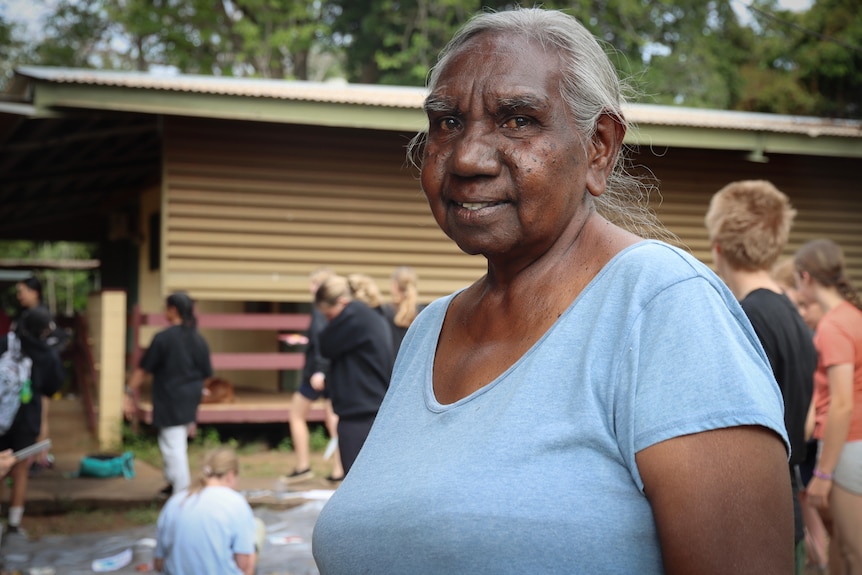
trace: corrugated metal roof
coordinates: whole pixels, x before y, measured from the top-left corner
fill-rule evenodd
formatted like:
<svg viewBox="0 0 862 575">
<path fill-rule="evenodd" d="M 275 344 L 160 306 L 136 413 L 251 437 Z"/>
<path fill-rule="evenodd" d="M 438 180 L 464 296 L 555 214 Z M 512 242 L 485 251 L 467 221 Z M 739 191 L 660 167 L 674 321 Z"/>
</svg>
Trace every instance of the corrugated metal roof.
<svg viewBox="0 0 862 575">
<path fill-rule="evenodd" d="M 421 88 L 382 85 L 348 84 L 344 82 L 316 82 L 193 75 L 179 75 L 45 67 L 20 67 L 15 72 L 27 77 L 48 82 L 121 87 L 128 88 L 277 99 L 403 108 L 421 108 L 427 91 Z"/>
<path fill-rule="evenodd" d="M 301 101 L 413 109 L 421 109 L 427 90 L 413 87 L 296 81 L 189 75 L 180 75 L 29 66 L 16 69 L 18 75 L 36 80 L 57 83 L 121 87 L 125 88 Z M 641 104 L 629 104 L 623 108 L 627 118 L 636 125 L 653 125 L 802 134 L 812 137 L 829 136 L 848 138 L 862 138 L 862 121 L 744 112 L 701 109 Z"/>
<path fill-rule="evenodd" d="M 632 104 L 626 108 L 626 117 L 636 124 L 679 126 L 720 129 L 735 129 L 739 130 L 805 134 L 811 137 L 830 136 L 857 138 L 862 137 L 862 122 L 851 120 L 733 111 L 715 110 L 640 104 Z"/>
</svg>

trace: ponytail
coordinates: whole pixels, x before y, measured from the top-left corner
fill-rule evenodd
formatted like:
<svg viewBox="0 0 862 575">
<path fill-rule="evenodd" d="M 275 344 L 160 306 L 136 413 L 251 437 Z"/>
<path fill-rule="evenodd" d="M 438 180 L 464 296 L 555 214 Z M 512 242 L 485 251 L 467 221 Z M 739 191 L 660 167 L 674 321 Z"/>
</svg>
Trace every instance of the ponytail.
<svg viewBox="0 0 862 575">
<path fill-rule="evenodd" d="M 190 296 L 185 291 L 179 291 L 171 294 L 166 300 L 167 307 L 174 307 L 180 315 L 182 327 L 195 330 L 197 326 L 197 319 L 194 313 L 194 303 Z"/>
<path fill-rule="evenodd" d="M 825 239 L 818 239 L 807 242 L 799 249 L 794 257 L 794 264 L 797 271 L 808 273 L 812 279 L 822 286 L 834 288 L 842 298 L 862 311 L 862 300 L 846 274 L 843 252 L 838 244 L 831 240 Z"/>
<path fill-rule="evenodd" d="M 405 328 L 410 327 L 418 312 L 418 279 L 414 270 L 407 266 L 400 266 L 393 272 L 392 277 L 393 284 L 397 287 L 399 298 L 396 303 L 397 307 L 393 322 L 397 326 Z"/>
<path fill-rule="evenodd" d="M 231 471 L 238 475 L 239 467 L 238 458 L 234 450 L 228 446 L 222 446 L 211 451 L 205 456 L 200 473 L 195 480 L 189 487 L 187 493 L 187 497 L 200 492 L 207 486 L 209 479 L 214 477 L 221 478 Z"/>
</svg>

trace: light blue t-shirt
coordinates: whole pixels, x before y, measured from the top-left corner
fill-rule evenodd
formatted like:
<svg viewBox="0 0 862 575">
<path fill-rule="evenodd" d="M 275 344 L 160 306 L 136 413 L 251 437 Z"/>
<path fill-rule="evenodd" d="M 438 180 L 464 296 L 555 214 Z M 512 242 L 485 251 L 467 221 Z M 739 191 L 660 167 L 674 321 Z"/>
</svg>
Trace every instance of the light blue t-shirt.
<svg viewBox="0 0 862 575">
<path fill-rule="evenodd" d="M 706 430 L 744 425 L 764 425 L 786 440 L 781 396 L 758 340 L 742 310 L 720 279 L 693 257 L 665 244 L 646 240 L 621 252 L 600 272 L 563 315 L 524 356 L 490 384 L 451 405 L 440 405 L 433 394 L 432 377 L 435 348 L 451 295 L 432 304 L 417 318 L 404 341 L 394 369 L 391 386 L 363 449 L 348 476 L 321 513 L 313 534 L 313 553 L 322 575 L 389 574 L 651 574 L 663 572 L 657 534 L 634 454 L 662 440 Z"/>
<path fill-rule="evenodd" d="M 242 575 L 233 554 L 250 554 L 255 552 L 255 524 L 252 510 L 245 498 L 234 490 L 225 486 L 211 486 L 189 496 L 184 491 L 174 495 L 168 500 L 161 512 L 157 524 L 157 543 L 155 557 L 165 559 L 165 573 L 172 575 Z"/>
</svg>

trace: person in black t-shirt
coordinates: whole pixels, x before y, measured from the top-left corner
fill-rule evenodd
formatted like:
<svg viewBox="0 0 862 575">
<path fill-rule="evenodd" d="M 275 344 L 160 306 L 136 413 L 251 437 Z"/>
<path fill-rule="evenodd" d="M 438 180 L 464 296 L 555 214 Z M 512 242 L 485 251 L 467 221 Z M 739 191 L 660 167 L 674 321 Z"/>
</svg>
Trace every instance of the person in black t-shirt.
<svg viewBox="0 0 862 575">
<path fill-rule="evenodd" d="M 795 212 L 786 196 L 767 180 L 731 182 L 713 196 L 705 220 L 717 272 L 737 298 L 755 330 L 765 351 L 784 399 L 786 428 L 791 445 L 790 471 L 794 489 L 795 540 L 797 556 L 796 567 L 799 574 L 805 563 L 804 528 L 798 497 L 798 486 L 793 468 L 806 459 L 805 421 L 813 391 L 813 376 L 818 361 L 811 332 L 796 308 L 772 276 L 771 270 L 787 242 Z"/>
<path fill-rule="evenodd" d="M 132 373 L 128 382 L 127 395 L 124 411 L 129 418 L 134 414 L 133 396 L 148 376 L 152 375 L 153 426 L 159 430 L 158 441 L 163 461 L 164 474 L 168 484 L 161 492 L 166 495 L 186 489 L 191 481 L 187 453 L 187 441 L 189 425 L 195 423 L 197 408 L 201 401 L 204 380 L 213 375 L 208 344 L 204 338 L 198 333 L 193 301 L 185 292 L 176 292 L 167 298 L 165 315 L 171 326 L 156 334 L 141 360 L 140 364 Z"/>
</svg>

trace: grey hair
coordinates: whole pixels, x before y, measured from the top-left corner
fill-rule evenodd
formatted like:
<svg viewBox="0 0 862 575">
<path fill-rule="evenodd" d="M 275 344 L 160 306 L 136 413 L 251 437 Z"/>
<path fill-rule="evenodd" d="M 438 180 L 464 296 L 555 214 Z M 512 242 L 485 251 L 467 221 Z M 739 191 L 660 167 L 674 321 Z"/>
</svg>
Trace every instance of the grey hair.
<svg viewBox="0 0 862 575">
<path fill-rule="evenodd" d="M 585 145 L 595 136 L 598 120 L 606 113 L 628 130 L 629 126 L 621 109 L 630 86 L 620 79 L 611 61 L 595 37 L 577 19 L 560 11 L 535 8 L 517 8 L 509 11 L 479 13 L 472 17 L 453 37 L 439 55 L 437 63 L 430 73 L 426 87 L 433 92 L 446 65 L 469 40 L 480 34 L 493 33 L 524 36 L 546 47 L 550 46 L 558 50 L 563 65 L 560 92 L 574 119 L 582 141 Z M 656 187 L 627 172 L 626 166 L 628 161 L 622 149 L 606 182 L 606 191 L 595 199 L 597 210 L 607 219 L 634 233 L 646 237 L 656 237 L 673 241 L 677 238 L 662 225 L 648 204 L 650 194 Z M 412 139 L 408 147 L 408 159 L 416 168 L 421 167 L 421 158 L 427 132 L 421 132 Z"/>
</svg>

